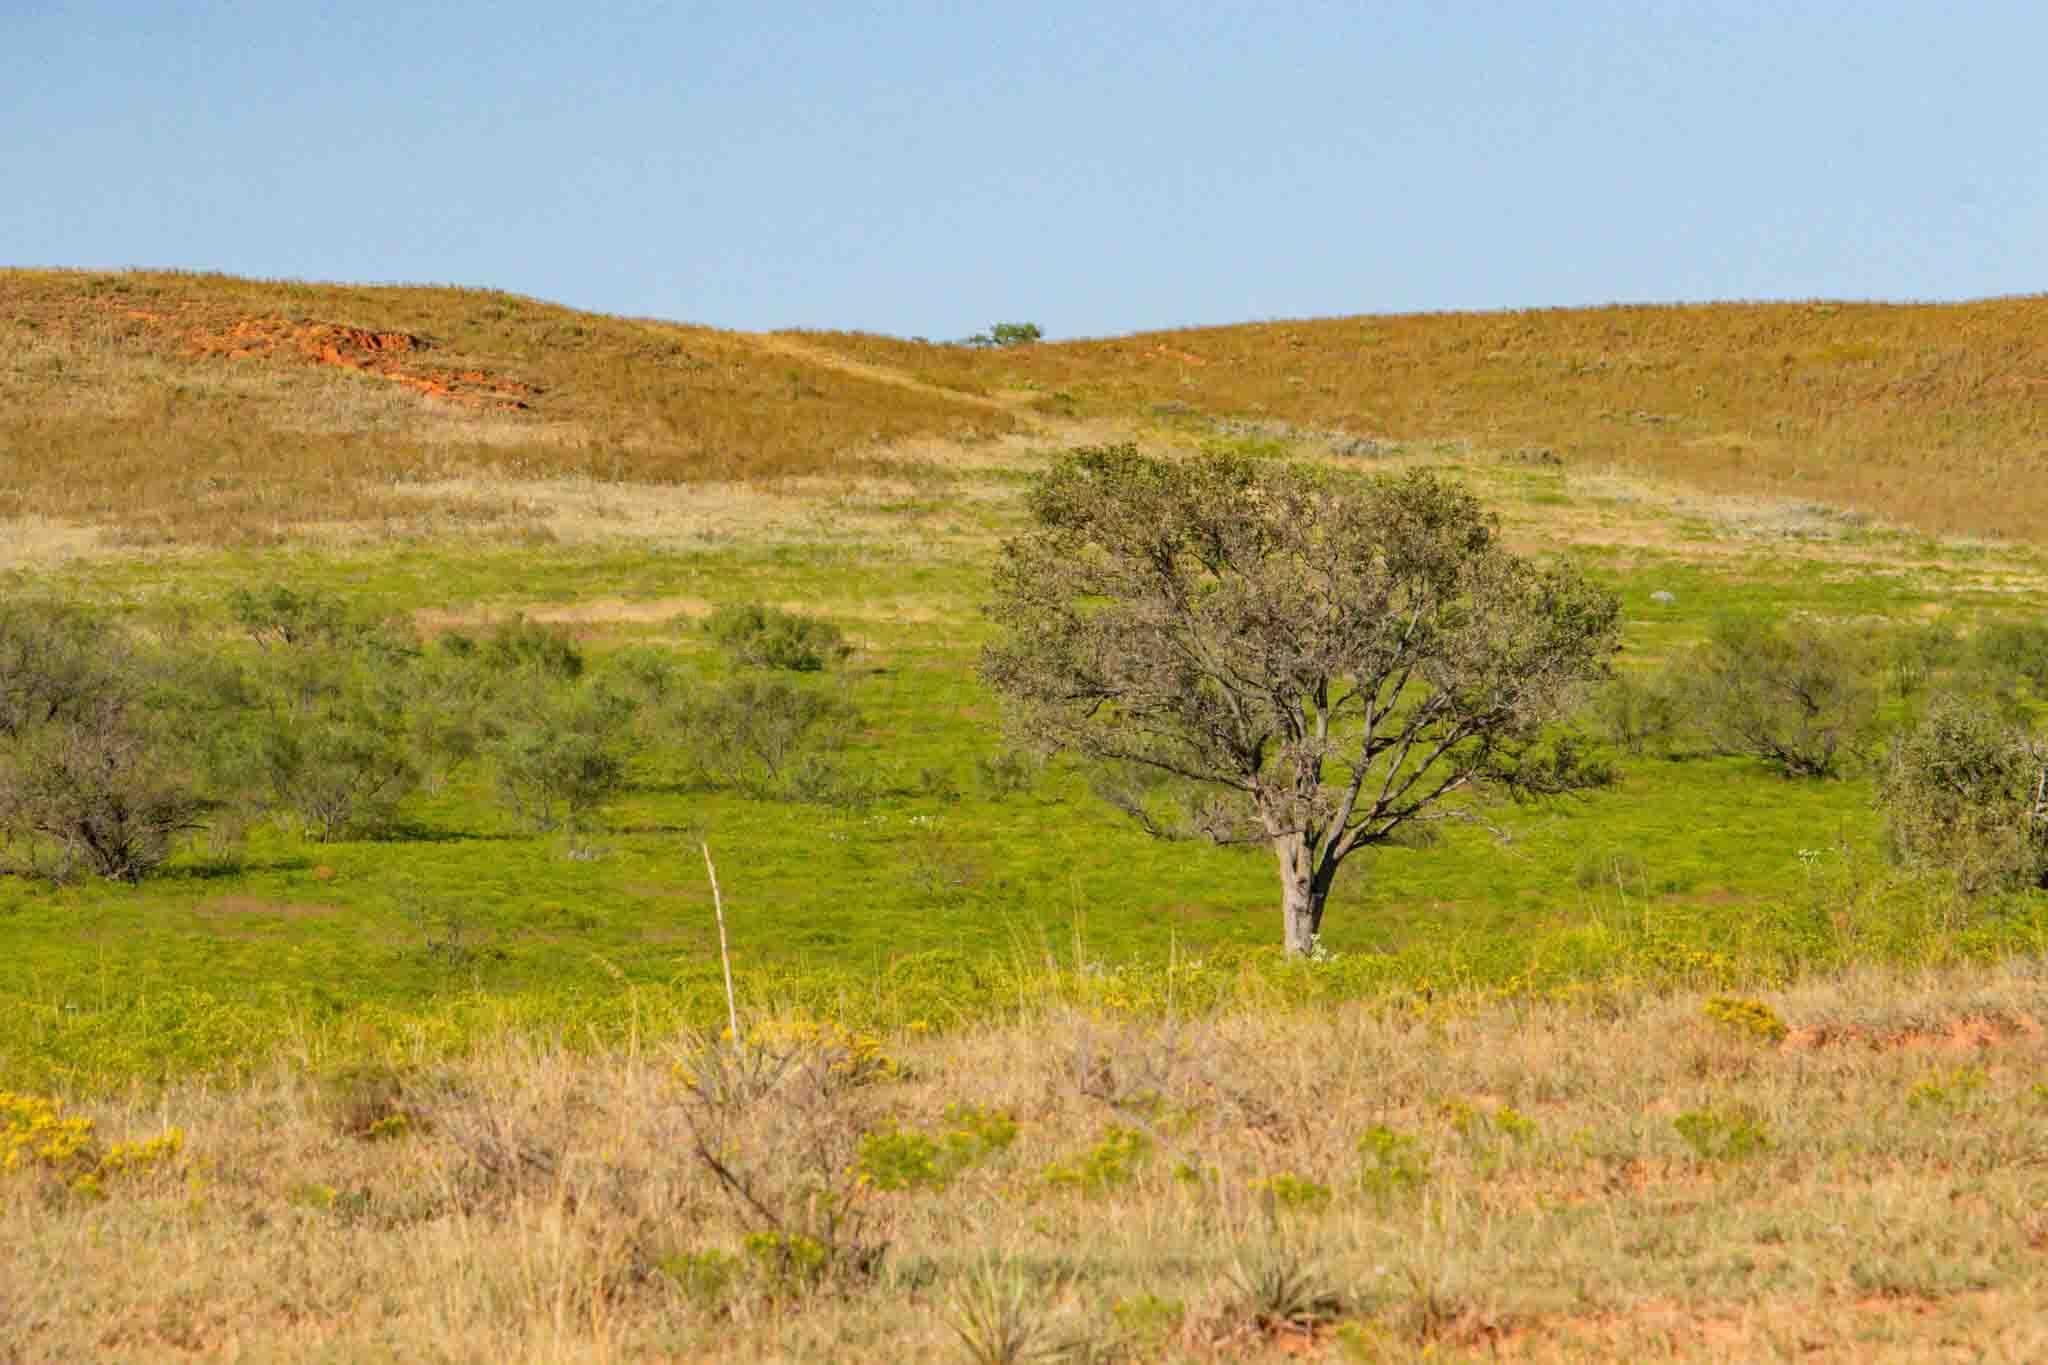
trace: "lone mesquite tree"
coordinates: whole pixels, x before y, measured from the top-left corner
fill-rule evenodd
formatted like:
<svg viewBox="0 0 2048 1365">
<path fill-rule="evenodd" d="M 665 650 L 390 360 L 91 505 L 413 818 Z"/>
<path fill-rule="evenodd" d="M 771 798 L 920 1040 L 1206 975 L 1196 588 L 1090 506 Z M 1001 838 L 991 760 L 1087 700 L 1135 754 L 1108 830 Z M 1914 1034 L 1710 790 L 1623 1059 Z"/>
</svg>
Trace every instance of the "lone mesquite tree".
<svg viewBox="0 0 2048 1365">
<path fill-rule="evenodd" d="M 1618 639 L 1618 601 L 1565 566 L 1537 567 L 1501 547 L 1494 522 L 1464 488 L 1428 472 L 1358 479 L 1279 462 L 1210 455 L 1184 464 L 1147 458 L 1130 445 L 1075 450 L 1035 484 L 1028 500 L 1034 527 L 1003 546 L 990 613 L 1000 633 L 983 657 L 982 676 L 1011 702 L 1011 724 L 1039 747 L 1153 770 L 1221 794 L 1278 857 L 1287 951 L 1312 953 L 1336 871 L 1353 852 L 1392 840 L 1408 826 L 1470 811 L 1469 797 L 1487 790 L 1522 796 L 1562 792 L 1597 780 L 1571 744 L 1542 734 L 1582 686 L 1604 675 Z"/>
</svg>

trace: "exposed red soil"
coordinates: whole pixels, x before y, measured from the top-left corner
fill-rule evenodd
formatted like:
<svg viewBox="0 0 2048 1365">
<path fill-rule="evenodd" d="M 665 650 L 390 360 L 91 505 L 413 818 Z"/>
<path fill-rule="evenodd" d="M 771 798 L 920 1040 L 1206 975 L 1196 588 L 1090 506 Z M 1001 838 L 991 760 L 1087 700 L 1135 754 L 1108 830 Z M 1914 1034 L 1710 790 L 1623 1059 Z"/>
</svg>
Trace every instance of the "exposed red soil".
<svg viewBox="0 0 2048 1365">
<path fill-rule="evenodd" d="M 340 324 L 261 315 L 237 317 L 186 303 L 163 310 L 109 305 L 109 310 L 134 325 L 166 341 L 174 352 L 188 359 L 285 363 L 334 367 L 389 382 L 427 397 L 479 408 L 526 411 L 542 389 L 478 369 L 426 364 L 422 358 L 436 348 L 431 339 L 403 331 L 373 330 Z"/>
<path fill-rule="evenodd" d="M 1959 1018 L 1940 1028 L 1912 1028 L 1880 1033 L 1857 1027 L 1822 1024 L 1792 1030 L 1780 1045 L 1786 1050 L 1807 1050 L 1859 1044 L 1878 1051 L 1922 1049 L 1950 1052 L 1970 1052 L 2021 1039 L 2032 1041 L 2042 1037 L 2042 1025 L 2030 1016 L 2004 1017 L 1971 1016 Z"/>
<path fill-rule="evenodd" d="M 329 323 L 297 322 L 275 317 L 244 318 L 219 329 L 193 327 L 185 334 L 185 354 L 235 361 L 251 359 L 281 359 L 343 368 L 391 382 L 427 396 L 476 406 L 525 411 L 538 391 L 535 387 L 475 370 L 456 370 L 418 364 L 415 358 L 433 348 L 427 339 L 405 332 L 370 330 Z M 132 310 L 130 314 L 155 323 L 164 319 Z"/>
</svg>

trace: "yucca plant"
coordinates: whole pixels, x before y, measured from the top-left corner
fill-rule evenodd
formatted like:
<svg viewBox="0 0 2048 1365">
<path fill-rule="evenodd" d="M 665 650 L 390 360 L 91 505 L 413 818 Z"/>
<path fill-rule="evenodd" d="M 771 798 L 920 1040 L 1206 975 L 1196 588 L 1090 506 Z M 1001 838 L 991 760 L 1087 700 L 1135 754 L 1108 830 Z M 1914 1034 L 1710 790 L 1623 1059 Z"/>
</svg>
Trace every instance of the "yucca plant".
<svg viewBox="0 0 2048 1365">
<path fill-rule="evenodd" d="M 1053 1359 L 1060 1353 L 1057 1346 L 1048 1340 L 1043 1318 L 1023 1275 L 991 1258 L 982 1262 L 952 1297 L 942 1318 L 960 1341 L 968 1358 L 978 1365 L 1009 1365 Z"/>
</svg>

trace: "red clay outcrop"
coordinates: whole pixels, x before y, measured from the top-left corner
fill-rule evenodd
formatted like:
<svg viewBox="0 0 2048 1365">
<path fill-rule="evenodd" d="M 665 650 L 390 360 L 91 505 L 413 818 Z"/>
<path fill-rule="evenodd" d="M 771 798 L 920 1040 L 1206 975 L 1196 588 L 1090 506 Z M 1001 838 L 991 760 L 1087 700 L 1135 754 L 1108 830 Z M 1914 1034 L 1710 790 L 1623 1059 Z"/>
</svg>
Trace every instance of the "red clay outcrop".
<svg viewBox="0 0 2048 1365">
<path fill-rule="evenodd" d="M 276 317 L 245 318 L 217 331 L 198 326 L 186 333 L 186 353 L 229 360 L 282 359 L 341 368 L 391 382 L 427 396 L 474 406 L 525 410 L 538 391 L 534 386 L 492 376 L 481 370 L 455 370 L 417 364 L 415 358 L 433 348 L 427 339 L 402 331 L 377 331 L 319 322 L 296 322 Z"/>
</svg>

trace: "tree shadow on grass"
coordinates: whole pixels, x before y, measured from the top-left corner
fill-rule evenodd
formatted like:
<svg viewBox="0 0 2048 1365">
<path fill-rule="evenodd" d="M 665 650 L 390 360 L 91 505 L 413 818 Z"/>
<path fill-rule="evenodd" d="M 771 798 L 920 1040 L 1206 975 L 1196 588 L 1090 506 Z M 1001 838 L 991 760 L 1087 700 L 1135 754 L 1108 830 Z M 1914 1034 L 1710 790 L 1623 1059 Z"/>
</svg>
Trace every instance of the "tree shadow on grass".
<svg viewBox="0 0 2048 1365">
<path fill-rule="evenodd" d="M 310 858 L 301 855 L 257 861 L 215 857 L 158 869 L 146 880 L 161 882 L 178 881 L 203 882 L 232 879 L 252 874 L 307 871 L 314 865 Z"/>
<path fill-rule="evenodd" d="M 707 835 L 709 827 L 700 821 L 673 823 L 642 823 L 624 824 L 613 827 L 606 832 L 621 836 L 634 836 L 657 835 L 678 836 L 691 840 L 701 839 Z"/>
<path fill-rule="evenodd" d="M 406 821 L 388 825 L 377 834 L 371 842 L 392 843 L 452 844 L 475 842 L 516 842 L 529 836 L 506 832 L 492 833 L 432 826 L 417 822 Z"/>
</svg>

